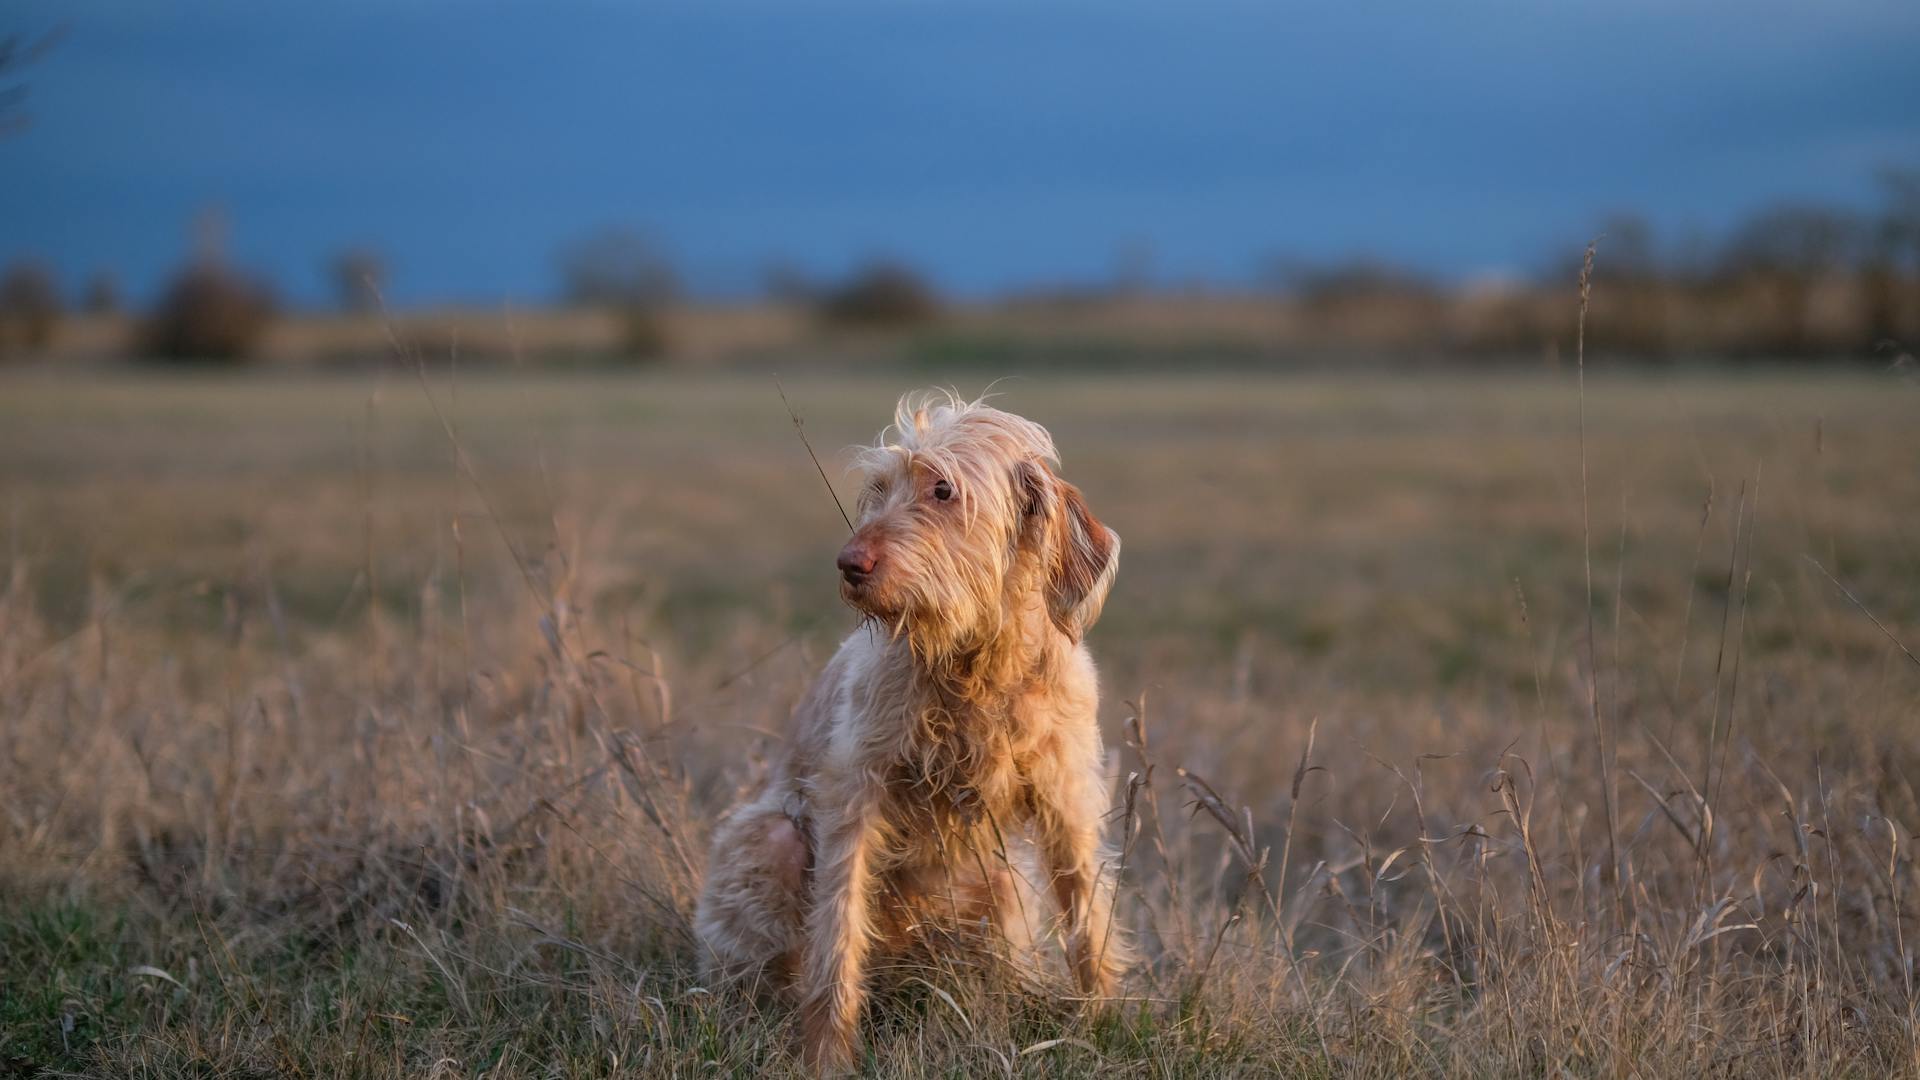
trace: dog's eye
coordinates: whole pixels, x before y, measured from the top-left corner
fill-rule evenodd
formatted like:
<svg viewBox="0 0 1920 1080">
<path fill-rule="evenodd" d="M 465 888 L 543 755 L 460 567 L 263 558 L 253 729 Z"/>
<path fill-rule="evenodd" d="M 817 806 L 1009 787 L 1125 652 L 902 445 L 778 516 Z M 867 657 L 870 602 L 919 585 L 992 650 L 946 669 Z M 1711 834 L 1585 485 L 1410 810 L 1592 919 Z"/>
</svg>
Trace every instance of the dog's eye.
<svg viewBox="0 0 1920 1080">
<path fill-rule="evenodd" d="M 939 479 L 934 484 L 932 490 L 933 497 L 939 501 L 949 501 L 953 496 L 954 492 L 951 484 L 946 479 Z"/>
</svg>

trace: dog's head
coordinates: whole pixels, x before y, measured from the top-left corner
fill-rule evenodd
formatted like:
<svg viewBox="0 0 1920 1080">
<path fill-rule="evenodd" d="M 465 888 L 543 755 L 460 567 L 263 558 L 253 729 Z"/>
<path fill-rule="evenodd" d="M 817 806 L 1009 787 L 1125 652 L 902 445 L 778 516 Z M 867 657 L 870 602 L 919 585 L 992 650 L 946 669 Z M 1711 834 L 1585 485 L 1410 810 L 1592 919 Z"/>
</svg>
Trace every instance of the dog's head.
<svg viewBox="0 0 1920 1080">
<path fill-rule="evenodd" d="M 911 395 L 899 402 L 894 423 L 856 460 L 861 487 L 857 528 L 838 558 L 842 597 L 860 612 L 906 634 L 922 652 L 940 653 L 985 643 L 1029 609 L 1042 608 L 1059 631 L 1076 642 L 1096 620 L 1117 569 L 1120 538 L 1093 516 L 1079 490 L 1059 477 L 1053 439 L 1039 424 L 977 402 L 969 403 L 950 395 Z"/>
</svg>

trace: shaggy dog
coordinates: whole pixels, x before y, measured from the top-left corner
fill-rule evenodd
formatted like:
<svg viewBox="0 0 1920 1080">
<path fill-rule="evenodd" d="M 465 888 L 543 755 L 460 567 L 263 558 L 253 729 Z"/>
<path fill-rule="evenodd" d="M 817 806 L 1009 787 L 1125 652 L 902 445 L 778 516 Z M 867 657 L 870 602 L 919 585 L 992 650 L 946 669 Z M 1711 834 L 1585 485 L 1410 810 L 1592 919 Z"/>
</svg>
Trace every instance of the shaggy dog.
<svg viewBox="0 0 1920 1080">
<path fill-rule="evenodd" d="M 857 529 L 838 557 L 842 598 L 864 616 L 797 707 L 784 751 L 760 791 L 728 813 L 717 830 L 695 926 L 715 978 L 770 979 L 799 991 L 801 1055 L 816 1070 L 837 1071 L 851 1065 L 869 961 L 940 941 L 937 928 L 1009 931 L 1020 899 L 1008 843 L 1030 838 L 1043 889 L 1057 905 L 1066 954 L 1081 989 L 1095 997 L 1109 995 L 1122 960 L 1110 927 L 1112 884 L 1100 828 L 1107 801 L 1094 666 L 1082 639 L 1101 609 L 1117 568 L 1120 538 L 1093 517 L 1077 488 L 1059 478 L 1053 439 L 1038 423 L 949 395 L 903 398 L 892 426 L 857 459 L 862 486 Z"/>
</svg>

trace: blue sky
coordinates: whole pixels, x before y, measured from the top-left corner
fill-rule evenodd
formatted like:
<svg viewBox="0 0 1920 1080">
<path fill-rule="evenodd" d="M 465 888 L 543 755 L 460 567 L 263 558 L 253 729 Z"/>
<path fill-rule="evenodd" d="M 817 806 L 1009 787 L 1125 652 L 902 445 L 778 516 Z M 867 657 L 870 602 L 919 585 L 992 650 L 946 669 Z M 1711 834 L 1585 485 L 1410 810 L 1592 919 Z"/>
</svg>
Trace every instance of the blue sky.
<svg viewBox="0 0 1920 1080">
<path fill-rule="evenodd" d="M 325 301 L 324 259 L 350 243 L 387 252 L 396 302 L 537 302 L 554 292 L 554 249 L 602 223 L 637 225 L 660 237 L 702 291 L 746 290 L 773 257 L 832 274 L 871 254 L 894 253 L 930 269 L 944 286 L 970 294 L 1108 275 L 1122 247 L 1147 246 L 1162 281 L 1246 281 L 1269 256 L 1383 255 L 1451 276 L 1524 272 L 1576 251 L 1607 212 L 1637 209 L 1670 234 L 1717 229 L 1757 206 L 1786 198 L 1866 205 L 1877 166 L 1920 160 L 1920 2 L 1521 2 L 1283 4 L 1028 2 L 710 3 L 254 2 L 30 2 L 9 4 L 0 31 L 66 26 L 67 38 L 30 73 L 33 128 L 0 144 L 0 259 L 38 254 L 72 280 L 106 267 L 144 297 L 184 252 L 194 211 L 216 202 L 228 210 L 237 259 L 272 276 L 295 302 Z"/>
</svg>

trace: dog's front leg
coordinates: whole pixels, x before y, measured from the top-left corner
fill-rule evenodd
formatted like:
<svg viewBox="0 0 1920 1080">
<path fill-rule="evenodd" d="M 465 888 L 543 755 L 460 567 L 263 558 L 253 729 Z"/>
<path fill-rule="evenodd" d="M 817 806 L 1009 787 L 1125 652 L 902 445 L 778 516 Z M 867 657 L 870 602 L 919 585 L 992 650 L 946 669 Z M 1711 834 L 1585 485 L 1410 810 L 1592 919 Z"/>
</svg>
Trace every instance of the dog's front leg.
<svg viewBox="0 0 1920 1080">
<path fill-rule="evenodd" d="M 808 1066 L 821 1073 L 842 1072 L 851 1065 L 857 1025 L 865 994 L 863 970 L 872 935 L 871 922 L 874 848 L 877 840 L 876 793 L 862 789 L 851 798 L 816 801 L 821 810 L 811 909 L 808 919 L 802 980 L 801 1053 Z"/>
<path fill-rule="evenodd" d="M 1099 826 L 1106 802 L 1096 769 L 1067 767 L 1035 786 L 1036 831 L 1054 896 L 1065 920 L 1067 956 L 1082 991 L 1099 999 L 1113 995 L 1123 956 L 1122 944 L 1114 940 L 1111 927 L 1111 887 L 1106 878 Z"/>
</svg>

